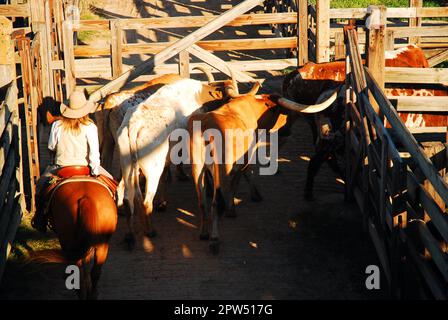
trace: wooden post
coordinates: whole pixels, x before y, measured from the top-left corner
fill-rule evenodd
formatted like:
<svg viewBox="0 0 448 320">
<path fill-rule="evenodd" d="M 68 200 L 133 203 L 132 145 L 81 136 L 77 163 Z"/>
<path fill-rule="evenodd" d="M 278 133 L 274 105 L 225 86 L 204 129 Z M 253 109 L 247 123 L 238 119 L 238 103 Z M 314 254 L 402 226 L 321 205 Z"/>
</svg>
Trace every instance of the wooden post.
<svg viewBox="0 0 448 320">
<path fill-rule="evenodd" d="M 179 75 L 185 78 L 189 78 L 190 76 L 190 72 L 189 61 L 190 57 L 188 51 L 184 50 L 179 53 Z"/>
<path fill-rule="evenodd" d="M 335 34 L 335 60 L 340 60 L 345 58 L 346 50 L 345 51 L 344 36 L 342 29 L 341 31 L 337 31 Z"/>
<path fill-rule="evenodd" d="M 330 56 L 330 15 L 329 17 L 330 9 L 330 0 L 316 0 L 316 62 L 318 63 L 325 62 L 329 62 Z"/>
<path fill-rule="evenodd" d="M 308 0 L 297 0 L 298 15 L 298 35 L 297 33 L 298 39 L 298 50 L 297 48 L 298 56 L 298 66 L 301 66 L 308 62 Z"/>
<path fill-rule="evenodd" d="M 50 66 L 53 58 L 53 52 L 56 48 L 52 47 L 52 40 L 51 36 L 52 30 L 52 19 L 50 7 L 50 0 L 45 0 L 45 23 L 44 28 L 45 34 L 42 34 L 40 46 L 43 47 L 46 52 L 46 57 L 41 57 L 42 63 L 42 73 L 46 72 L 48 80 L 48 82 L 43 84 L 43 89 L 42 87 L 44 97 L 49 95 L 54 98 L 55 96 L 54 74 Z M 42 78 L 42 82 L 44 82 L 44 78 Z"/>
<path fill-rule="evenodd" d="M 418 12 L 418 8 L 421 8 L 423 5 L 423 0 L 409 0 L 409 7 L 415 8 L 415 12 L 417 13 Z M 410 18 L 409 21 L 409 26 L 412 27 L 421 26 L 421 18 L 417 17 L 415 18 Z M 420 37 L 409 37 L 409 44 L 419 44 L 420 40 Z"/>
<path fill-rule="evenodd" d="M 371 73 L 381 89 L 384 90 L 385 68 L 385 46 L 386 24 L 386 6 L 369 6 L 367 9 L 368 14 L 370 14 L 366 20 L 366 25 L 367 31 L 366 35 L 367 55 L 367 66 L 371 72 Z M 372 101 L 372 105 L 376 112 L 379 113 L 379 108 L 374 99 L 369 99 Z"/>
<path fill-rule="evenodd" d="M 111 52 L 112 74 L 113 78 L 117 77 L 123 72 L 122 61 L 122 43 L 123 39 L 122 30 L 120 24 L 120 20 L 115 19 L 110 21 L 111 43 Z"/>
<path fill-rule="evenodd" d="M 394 45 L 395 41 L 394 34 L 394 30 L 390 29 L 386 29 L 385 49 L 386 50 L 390 50 L 390 51 L 394 50 Z"/>
<path fill-rule="evenodd" d="M 73 91 L 76 85 L 76 81 L 74 67 L 74 63 L 73 32 L 72 25 L 71 21 L 63 21 L 63 37 L 64 59 L 65 80 L 66 90 L 66 98 L 68 98 Z"/>
<path fill-rule="evenodd" d="M 12 23 L 10 20 L 3 16 L 0 16 L 0 88 L 7 84 L 12 80 L 13 76 L 13 70 L 12 66 L 15 66 L 14 61 L 14 48 L 13 43 L 11 39 L 11 34 L 13 30 Z"/>
</svg>

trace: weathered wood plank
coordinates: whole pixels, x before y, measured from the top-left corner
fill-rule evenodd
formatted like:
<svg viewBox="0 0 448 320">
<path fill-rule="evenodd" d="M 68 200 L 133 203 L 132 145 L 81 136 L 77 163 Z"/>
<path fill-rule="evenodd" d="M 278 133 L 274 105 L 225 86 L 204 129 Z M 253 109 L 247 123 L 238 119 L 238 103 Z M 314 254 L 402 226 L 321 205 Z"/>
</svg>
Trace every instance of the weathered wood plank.
<svg viewBox="0 0 448 320">
<path fill-rule="evenodd" d="M 184 50 L 179 53 L 179 58 L 178 69 L 179 75 L 185 78 L 189 78 L 190 76 L 190 56 L 188 52 Z"/>
<path fill-rule="evenodd" d="M 416 83 L 441 84 L 448 84 L 448 68 L 408 68 L 386 67 L 385 70 L 385 81 L 389 83 Z"/>
<path fill-rule="evenodd" d="M 119 76 L 123 72 L 122 57 L 122 51 L 123 33 L 120 24 L 120 20 L 116 19 L 110 21 L 111 44 L 110 47 L 111 56 L 112 72 L 112 76 L 115 77 Z"/>
<path fill-rule="evenodd" d="M 235 39 L 213 40 L 201 41 L 197 42 L 197 45 L 204 49 L 211 51 L 245 50 L 275 49 L 294 48 L 297 46 L 297 37 L 285 37 L 283 38 L 270 38 L 248 39 Z M 121 47 L 124 54 L 156 54 L 174 44 L 176 42 L 158 42 L 156 43 L 147 43 L 125 44 Z M 80 57 L 98 56 L 105 55 L 110 55 L 110 50 L 108 46 L 85 45 L 81 46 L 76 46 L 74 50 L 75 56 Z"/>
<path fill-rule="evenodd" d="M 386 6 L 369 6 L 368 9 L 374 15 L 378 15 L 379 21 L 371 22 L 368 26 L 366 20 L 367 34 L 367 42 L 368 46 L 367 50 L 367 59 L 366 64 L 381 89 L 384 90 L 385 69 L 385 48 L 386 26 L 387 23 L 386 18 Z M 379 113 L 379 108 L 374 99 L 371 99 L 373 107 L 376 113 Z"/>
<path fill-rule="evenodd" d="M 409 21 L 409 26 L 412 27 L 417 27 L 421 26 L 422 19 L 420 18 L 410 18 Z M 423 7 L 423 0 L 409 0 L 409 7 L 419 8 Z M 409 38 L 408 42 L 411 44 L 418 44 L 420 40 L 420 38 L 418 37 L 409 37 Z"/>
<path fill-rule="evenodd" d="M 273 60 L 257 60 L 241 61 L 237 61 L 225 62 L 232 68 L 237 69 L 241 71 L 267 71 L 282 70 L 289 67 L 296 67 L 296 59 L 275 59 Z M 178 71 L 178 64 L 164 64 L 153 69 L 160 74 L 170 73 L 174 73 Z M 190 70 L 197 66 L 208 68 L 212 73 L 220 72 L 219 70 L 212 67 L 205 63 L 190 63 Z M 190 73 L 195 74 L 202 73 L 197 70 L 191 70 Z"/>
<path fill-rule="evenodd" d="M 425 7 L 423 8 L 387 8 L 387 18 L 414 18 L 418 17 L 422 18 L 429 17 L 448 17 L 448 8 L 442 7 Z M 361 19 L 365 18 L 367 12 L 367 8 L 331 8 L 330 11 L 330 19 Z"/>
<path fill-rule="evenodd" d="M 395 101 L 397 107 L 397 111 L 402 112 L 448 112 L 448 96 L 425 97 L 415 96 L 389 96 L 388 94 L 387 98 L 393 102 Z"/>
<path fill-rule="evenodd" d="M 119 19 L 123 30 L 133 29 L 152 28 L 162 29 L 171 28 L 184 28 L 201 27 L 210 22 L 219 16 L 215 15 L 209 16 L 184 16 L 180 20 L 179 17 L 143 18 Z M 225 25 L 234 27 L 250 25 L 281 24 L 292 24 L 297 23 L 297 13 L 293 12 L 284 13 L 245 14 L 238 17 Z M 108 30 L 109 23 L 108 20 L 82 20 L 74 30 L 76 31 L 93 30 Z"/>
<path fill-rule="evenodd" d="M 74 89 L 76 85 L 76 81 L 74 67 L 74 56 L 73 33 L 72 24 L 68 21 L 63 21 L 63 39 L 64 61 L 65 80 L 66 92 L 66 98 L 68 98 Z"/>
<path fill-rule="evenodd" d="M 12 142 L 13 132 L 13 127 L 12 122 L 8 122 L 8 124 L 6 128 L 3 132 L 1 136 L 0 143 L 0 174 L 3 169 L 6 161 L 7 160 L 6 158 L 8 154 Z"/>
<path fill-rule="evenodd" d="M 237 81 L 242 82 L 255 82 L 256 80 L 244 73 L 237 69 L 231 67 L 223 60 L 219 58 L 205 50 L 196 45 L 193 45 L 186 50 L 193 55 L 210 65 L 213 66 L 222 72 L 229 76 L 231 76 L 229 68 L 231 68 Z"/>
<path fill-rule="evenodd" d="M 324 62 L 328 62 L 330 58 L 330 14 L 329 16 L 330 8 L 330 0 L 317 0 L 316 3 L 316 52 L 316 62 L 319 63 Z"/>
<path fill-rule="evenodd" d="M 297 0 L 298 15 L 297 19 L 298 29 L 298 66 L 301 66 L 308 62 L 308 0 Z"/>
<path fill-rule="evenodd" d="M 431 133 L 447 133 L 448 131 L 448 127 L 419 127 L 415 128 L 409 128 L 410 133 L 414 134 Z"/>
<path fill-rule="evenodd" d="M 26 4 L 5 5 L 0 5 L 0 16 L 13 17 L 29 17 L 31 16 L 31 12 L 29 4 L 28 3 Z"/>
<path fill-rule="evenodd" d="M 448 60 L 448 49 L 437 54 L 429 59 L 428 58 L 428 63 L 430 67 L 433 67 L 438 64 L 447 60 Z"/>
<path fill-rule="evenodd" d="M 17 166 L 17 151 L 15 147 L 11 147 L 13 148 L 9 148 L 8 156 L 2 171 L 0 179 L 0 208 L 2 207 L 6 198 L 7 193 L 8 193 L 10 182 Z"/>
<path fill-rule="evenodd" d="M 400 38 L 414 36 L 418 36 L 423 37 L 421 36 L 439 37 L 448 36 L 448 26 L 439 26 L 435 27 L 431 26 L 422 26 L 418 27 L 391 27 L 392 31 L 393 29 L 395 38 Z"/>
</svg>

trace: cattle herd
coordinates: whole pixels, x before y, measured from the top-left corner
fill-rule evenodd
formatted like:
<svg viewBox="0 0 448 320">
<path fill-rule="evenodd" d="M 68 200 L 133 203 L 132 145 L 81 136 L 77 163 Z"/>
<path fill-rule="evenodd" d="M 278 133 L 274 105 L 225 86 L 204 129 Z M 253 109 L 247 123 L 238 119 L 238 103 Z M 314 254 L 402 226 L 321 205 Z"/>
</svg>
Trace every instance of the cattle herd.
<svg viewBox="0 0 448 320">
<path fill-rule="evenodd" d="M 257 82 L 247 94 L 241 94 L 232 73 L 230 79 L 216 82 L 209 70 L 200 68 L 208 78 L 207 83 L 170 74 L 158 77 L 140 86 L 108 95 L 95 111 L 95 118 L 99 128 L 100 148 L 104 167 L 111 171 L 115 146 L 119 151 L 121 172 L 115 178 L 119 180 L 123 194 L 119 201 L 126 210 L 128 228 L 125 239 L 130 249 L 135 244 L 133 220 L 135 216 L 143 217 L 143 229 L 146 236 L 151 237 L 157 234 L 151 219 L 154 209 L 166 206 L 166 181 L 169 175 L 169 164 L 177 164 L 177 176 L 181 179 L 186 177 L 182 164 L 190 163 L 197 197 L 198 209 L 201 214 L 200 239 L 210 241 L 210 248 L 214 254 L 219 251 L 218 217 L 223 213 L 229 216 L 235 216 L 234 195 L 242 176 L 249 182 L 252 200 L 260 201 L 261 197 L 252 178 L 257 157 L 262 162 L 259 150 L 265 150 L 264 158 L 276 163 L 275 153 L 289 135 L 291 126 L 299 116 L 303 116 L 311 126 L 316 152 L 309 162 L 304 195 L 307 200 L 313 200 L 313 181 L 321 165 L 326 161 L 344 179 L 343 163 L 339 160 L 344 151 L 345 61 L 318 64 L 308 63 L 287 75 L 283 81 L 282 94 L 256 94 L 260 86 Z M 386 66 L 409 67 L 428 67 L 423 51 L 414 45 L 386 53 Z M 410 92 L 397 90 L 391 94 L 406 95 Z M 406 114 L 401 117 L 411 117 Z"/>
</svg>

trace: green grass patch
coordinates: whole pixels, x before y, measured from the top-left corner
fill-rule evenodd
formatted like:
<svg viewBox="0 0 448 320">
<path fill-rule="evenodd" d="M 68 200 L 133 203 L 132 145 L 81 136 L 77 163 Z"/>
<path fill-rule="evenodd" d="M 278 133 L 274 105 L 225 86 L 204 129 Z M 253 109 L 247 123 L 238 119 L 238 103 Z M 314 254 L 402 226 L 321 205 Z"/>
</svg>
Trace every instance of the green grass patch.
<svg viewBox="0 0 448 320">
<path fill-rule="evenodd" d="M 43 234 L 31 227 L 31 219 L 30 215 L 26 214 L 23 218 L 20 226 L 19 227 L 14 241 L 12 247 L 11 255 L 9 257 L 10 262 L 16 262 L 20 261 L 29 257 L 30 253 L 35 252 L 42 250 L 60 248 L 58 240 L 56 236 L 53 232 L 49 231 L 45 234 Z"/>
<path fill-rule="evenodd" d="M 88 43 L 93 41 L 96 39 L 105 38 L 109 37 L 109 32 L 105 31 L 89 30 L 85 30 L 81 31 L 77 31 L 77 40 L 83 43 Z M 80 14 L 80 19 L 83 20 L 102 20 L 103 18 L 99 16 L 85 7 L 83 7 Z"/>
<path fill-rule="evenodd" d="M 409 0 L 382 0 L 384 1 L 376 0 L 332 0 L 330 3 L 331 8 L 362 8 L 366 7 L 370 5 L 384 5 L 388 7 L 409 7 Z M 432 0 L 428 1 L 424 0 L 422 5 L 425 7 L 435 7 L 446 6 L 448 5 L 448 1 L 444 0 Z M 311 0 L 310 3 L 315 5 L 316 1 L 315 0 Z"/>
</svg>

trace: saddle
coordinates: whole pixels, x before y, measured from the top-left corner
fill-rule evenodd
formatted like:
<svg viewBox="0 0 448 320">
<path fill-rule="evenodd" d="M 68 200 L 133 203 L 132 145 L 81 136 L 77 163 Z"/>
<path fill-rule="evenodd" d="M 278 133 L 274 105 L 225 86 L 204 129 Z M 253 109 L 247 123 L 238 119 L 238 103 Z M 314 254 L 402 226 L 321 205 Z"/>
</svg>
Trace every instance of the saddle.
<svg viewBox="0 0 448 320">
<path fill-rule="evenodd" d="M 86 166 L 67 166 L 61 168 L 55 173 L 50 181 L 50 184 L 46 188 L 43 193 L 42 201 L 45 203 L 48 203 L 56 189 L 63 184 L 80 181 L 90 181 L 98 183 L 102 185 L 110 191 L 112 198 L 116 199 L 116 191 L 118 186 L 118 182 L 104 175 L 100 175 L 96 177 L 92 176 L 90 172 L 90 168 Z"/>
</svg>

